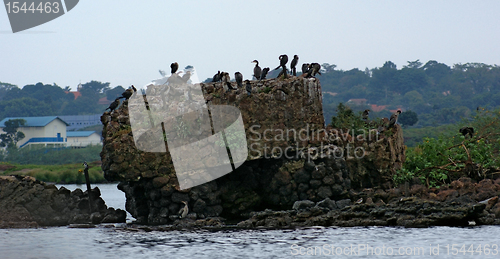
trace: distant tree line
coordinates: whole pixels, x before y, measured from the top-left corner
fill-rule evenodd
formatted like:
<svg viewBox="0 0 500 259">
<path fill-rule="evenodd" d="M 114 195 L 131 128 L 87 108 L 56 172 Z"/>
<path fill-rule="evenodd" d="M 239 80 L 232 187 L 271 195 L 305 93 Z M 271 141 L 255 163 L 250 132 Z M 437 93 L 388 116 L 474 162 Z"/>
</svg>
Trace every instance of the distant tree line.
<svg viewBox="0 0 500 259">
<path fill-rule="evenodd" d="M 121 85 L 111 89 L 108 83 L 104 83 L 96 81 L 92 81 L 81 85 L 80 95 L 76 100 L 73 93 L 70 93 L 71 87 L 60 88 L 57 84 L 47 84 L 39 83 L 24 86 L 22 89 L 12 84 L 0 82 L 0 119 L 7 117 L 20 117 L 43 116 L 66 115 L 82 115 L 103 113 L 107 105 L 103 104 L 99 106 L 98 102 L 100 98 L 107 97 L 108 100 L 112 100 L 120 95 L 125 90 Z"/>
<path fill-rule="evenodd" d="M 456 64 L 452 67 L 442 63 L 432 60 L 424 64 L 418 60 L 410 62 L 399 70 L 393 62 L 388 61 L 381 67 L 371 69 L 367 68 L 363 71 L 356 68 L 348 71 L 336 70 L 335 65 L 323 64 L 325 71 L 319 78 L 324 92 L 330 92 L 323 95 L 324 114 L 327 121 L 335 114 L 337 104 L 341 102 L 345 103 L 350 99 L 367 99 L 368 104 L 388 105 L 388 109 L 395 109 L 399 107 L 412 111 L 418 115 L 418 125 L 425 126 L 433 126 L 458 122 L 463 118 L 468 117 L 480 107 L 491 109 L 500 106 L 500 67 L 479 63 Z M 390 112 L 386 110 L 378 113 L 370 113 L 381 118 L 390 116 Z M 368 105 L 356 107 L 351 105 L 351 109 L 358 110 L 370 109 Z"/>
<path fill-rule="evenodd" d="M 336 108 L 339 103 L 344 103 L 356 112 L 371 108 L 368 104 L 387 105 L 385 109 L 378 112 L 374 111 L 370 112 L 370 117 L 390 117 L 391 111 L 400 108 L 412 111 L 411 116 L 403 116 L 407 126 L 411 126 L 418 115 L 418 126 L 434 126 L 458 122 L 463 118 L 468 117 L 479 108 L 493 109 L 500 106 L 500 67 L 496 65 L 490 65 L 479 63 L 456 64 L 451 67 L 445 64 L 432 60 L 424 64 L 417 60 L 411 61 L 400 70 L 392 61 L 385 62 L 382 67 L 361 70 L 357 68 L 345 71 L 336 69 L 336 65 L 326 63 L 322 65 L 322 75 L 317 75 L 321 82 L 322 90 L 329 93 L 323 94 L 323 107 L 325 120 L 330 124 L 332 116 L 336 115 Z M 12 84 L 0 82 L 0 119 L 7 117 L 42 116 L 55 115 L 81 115 L 102 113 L 107 106 L 97 104 L 99 99 L 103 97 L 112 100 L 120 95 L 125 89 L 120 86 L 110 89 L 109 84 L 96 81 L 92 81 L 82 85 L 81 96 L 75 99 L 73 94 L 65 92 L 71 90 L 68 86 L 64 89 L 55 84 L 49 85 L 41 83 L 26 85 L 22 89 Z M 357 106 L 348 103 L 348 99 L 367 99 L 367 104 Z M 271 71 L 268 78 L 274 78 L 277 71 Z"/>
</svg>

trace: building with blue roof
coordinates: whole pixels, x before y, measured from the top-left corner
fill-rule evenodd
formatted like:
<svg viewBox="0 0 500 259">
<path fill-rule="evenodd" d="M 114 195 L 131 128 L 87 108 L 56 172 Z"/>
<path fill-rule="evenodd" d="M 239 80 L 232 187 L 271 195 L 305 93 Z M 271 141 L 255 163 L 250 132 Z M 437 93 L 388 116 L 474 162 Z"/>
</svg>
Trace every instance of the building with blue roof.
<svg viewBox="0 0 500 259">
<path fill-rule="evenodd" d="M 25 138 L 21 140 L 16 145 L 21 148 L 25 146 L 34 144 L 48 146 L 66 146 L 66 128 L 69 124 L 57 116 L 42 116 L 40 117 L 11 117 L 5 118 L 0 121 L 0 129 L 2 133 L 5 126 L 5 122 L 12 119 L 22 119 L 26 121 L 25 125 L 17 129 L 25 134 Z"/>
</svg>

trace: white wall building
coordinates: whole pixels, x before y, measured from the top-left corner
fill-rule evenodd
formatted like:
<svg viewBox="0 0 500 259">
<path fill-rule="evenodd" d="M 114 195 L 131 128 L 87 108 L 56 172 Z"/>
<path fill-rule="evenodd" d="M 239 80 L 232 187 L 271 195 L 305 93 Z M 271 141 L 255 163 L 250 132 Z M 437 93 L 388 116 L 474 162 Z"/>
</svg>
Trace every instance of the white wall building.
<svg viewBox="0 0 500 259">
<path fill-rule="evenodd" d="M 24 133 L 25 137 L 17 143 L 17 146 L 21 148 L 28 145 L 36 145 L 40 144 L 45 146 L 49 145 L 54 146 L 66 146 L 66 128 L 68 124 L 57 116 L 45 116 L 41 117 L 16 117 L 6 118 L 0 121 L 0 133 L 4 133 L 3 129 L 5 126 L 5 122 L 12 119 L 24 119 L 27 123 L 17 129 Z"/>
<path fill-rule="evenodd" d="M 84 147 L 90 145 L 102 145 L 101 136 L 97 133 L 94 131 L 68 131 L 67 134 L 67 146 L 70 147 Z"/>
</svg>

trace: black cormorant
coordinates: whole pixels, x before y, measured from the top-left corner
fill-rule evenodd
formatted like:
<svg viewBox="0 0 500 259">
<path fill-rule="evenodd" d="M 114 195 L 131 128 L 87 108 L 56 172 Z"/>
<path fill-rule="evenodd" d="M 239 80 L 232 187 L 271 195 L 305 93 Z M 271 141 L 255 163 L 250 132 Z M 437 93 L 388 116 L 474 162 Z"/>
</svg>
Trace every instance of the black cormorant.
<svg viewBox="0 0 500 259">
<path fill-rule="evenodd" d="M 302 66 L 302 74 L 307 74 L 309 70 L 309 65 L 311 64 L 307 63 L 304 63 Z"/>
<path fill-rule="evenodd" d="M 213 78 L 212 82 L 218 82 L 222 80 L 222 76 L 220 71 L 218 71 L 218 73 L 213 76 Z"/>
<path fill-rule="evenodd" d="M 459 129 L 459 131 L 465 138 L 468 134 L 469 135 L 471 139 L 472 138 L 474 133 L 474 129 L 471 127 L 461 127 L 463 128 Z"/>
<path fill-rule="evenodd" d="M 171 69 L 171 74 L 173 74 L 177 72 L 179 66 L 177 62 L 175 62 L 170 65 Z"/>
<path fill-rule="evenodd" d="M 309 71 L 307 73 L 307 77 L 313 77 L 317 74 L 321 75 L 320 71 L 321 67 L 322 66 L 318 63 L 311 63 L 309 66 Z"/>
<path fill-rule="evenodd" d="M 128 89 L 124 91 L 121 95 L 120 99 L 124 98 L 128 100 L 133 94 L 133 93 L 138 91 L 137 90 L 132 84 L 131 88 Z"/>
<path fill-rule="evenodd" d="M 245 80 L 246 86 L 247 95 L 249 96 L 251 95 L 252 87 L 252 86 L 249 80 Z"/>
<path fill-rule="evenodd" d="M 366 121 L 367 119 L 368 121 L 368 118 L 370 110 L 368 109 L 367 109 L 363 111 L 362 115 L 362 119 Z"/>
<path fill-rule="evenodd" d="M 283 69 L 278 76 L 279 78 L 282 75 L 284 75 L 285 79 L 287 77 L 286 68 L 286 64 L 288 61 L 288 56 L 285 54 L 279 56 L 280 62 L 280 66 L 279 66 L 273 70 L 276 70 L 280 68 L 281 66 L 282 68 Z"/>
<path fill-rule="evenodd" d="M 286 69 L 286 64 L 288 61 L 288 57 L 285 53 L 284 55 L 281 55 L 279 56 L 280 64 L 277 68 L 273 69 L 275 70 L 279 69 L 281 67 L 284 69 Z"/>
<path fill-rule="evenodd" d="M 254 76 L 257 81 L 260 77 L 261 79 L 261 71 L 262 71 L 259 65 L 259 62 L 257 60 L 253 60 L 252 63 L 256 63 L 255 67 L 254 68 Z"/>
<path fill-rule="evenodd" d="M 294 55 L 294 57 L 291 63 L 291 71 L 294 77 L 295 75 L 296 77 L 296 66 L 298 62 L 299 57 L 297 56 L 299 55 Z"/>
<path fill-rule="evenodd" d="M 392 128 L 397 122 L 398 118 L 398 115 L 401 114 L 401 110 L 398 110 L 398 111 L 391 115 L 389 122 L 389 124 L 388 128 Z"/>
<path fill-rule="evenodd" d="M 242 87 L 243 77 L 241 73 L 239 72 L 235 72 L 235 79 L 239 88 L 241 88 Z"/>
<path fill-rule="evenodd" d="M 119 99 L 121 98 L 116 98 L 115 101 L 110 104 L 108 108 L 107 107 L 105 111 L 109 109 L 111 113 L 113 111 L 119 106 L 120 102 Z"/>
<path fill-rule="evenodd" d="M 261 75 L 260 80 L 262 80 L 266 79 L 266 77 L 270 69 L 271 68 L 267 67 L 263 69 Z"/>
<path fill-rule="evenodd" d="M 187 202 L 185 201 L 181 201 L 184 205 L 184 207 L 179 210 L 178 214 L 181 219 L 186 217 L 189 211 Z"/>
</svg>

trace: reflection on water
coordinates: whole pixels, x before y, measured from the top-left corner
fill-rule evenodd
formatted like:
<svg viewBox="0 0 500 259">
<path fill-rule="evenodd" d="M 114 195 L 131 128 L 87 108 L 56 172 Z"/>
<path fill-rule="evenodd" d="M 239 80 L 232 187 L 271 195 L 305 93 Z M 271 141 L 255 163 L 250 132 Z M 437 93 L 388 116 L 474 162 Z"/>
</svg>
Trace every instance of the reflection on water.
<svg viewBox="0 0 500 259">
<path fill-rule="evenodd" d="M 348 258 L 354 256 L 360 258 L 383 258 L 382 250 L 386 253 L 391 252 L 386 248 L 391 247 L 393 256 L 397 255 L 397 248 L 403 248 L 402 253 L 413 253 L 413 249 L 420 247 L 423 254 L 395 256 L 399 258 L 498 258 L 500 253 L 494 254 L 493 245 L 500 245 L 499 226 L 489 226 L 470 228 L 437 227 L 424 229 L 412 229 L 383 227 L 329 228 L 314 228 L 290 230 L 258 230 L 204 231 L 138 232 L 126 231 L 120 226 L 109 228 L 102 226 L 92 229 L 75 229 L 64 227 L 33 229 L 18 229 L 0 230 L 1 245 L 1 258 L 168 258 L 288 258 L 295 254 L 308 252 L 307 247 L 316 247 L 316 254 L 320 257 L 331 257 L 332 247 L 339 247 L 343 249 L 341 253 L 355 253 L 346 255 L 333 255 L 337 258 Z M 474 244 L 474 251 L 480 245 L 490 244 L 490 255 L 479 254 L 478 249 L 473 255 L 469 252 L 452 255 L 451 244 L 459 249 L 465 244 L 467 249 Z M 359 246 L 372 247 L 372 252 L 349 248 Z M 433 252 L 440 254 L 431 255 L 431 246 L 435 248 L 439 243 L 440 249 Z M 446 245 L 450 245 L 450 249 L 447 253 Z M 304 258 L 313 257 L 305 255 Z"/>
<path fill-rule="evenodd" d="M 305 254 L 302 258 L 321 258 L 325 257 L 346 258 L 384 258 L 388 257 L 405 258 L 500 258 L 500 235 L 500 226 L 490 226 L 467 228 L 436 227 L 423 229 L 412 229 L 385 227 L 327 228 L 322 227 L 290 230 L 227 230 L 214 232 L 205 230 L 160 232 L 136 232 L 125 230 L 125 224 L 111 224 L 89 229 L 77 229 L 65 227 L 56 227 L 33 229 L 0 229 L 0 258 L 171 258 L 289 258 L 300 253 Z M 123 209 L 125 200 L 123 193 L 116 189 L 116 185 L 98 184 L 103 198 L 109 206 Z M 81 188 L 85 189 L 85 185 L 80 186 L 70 185 L 67 189 Z M 488 245 L 489 255 L 485 255 L 485 245 Z M 457 248 L 458 253 L 452 256 L 453 248 Z M 398 248 L 403 248 L 402 255 L 398 255 Z M 373 250 L 360 250 L 359 247 L 371 248 Z M 308 256 L 307 252 L 316 254 L 318 256 Z M 474 253 L 468 251 L 472 244 Z M 423 254 L 413 255 L 414 250 Z M 495 255 L 494 246 L 498 247 Z M 431 255 L 431 248 L 436 254 Z M 464 244 L 466 249 L 460 251 Z M 393 256 L 387 256 L 392 251 Z M 439 250 L 435 249 L 439 244 Z M 445 245 L 449 245 L 448 251 Z"/>
</svg>

